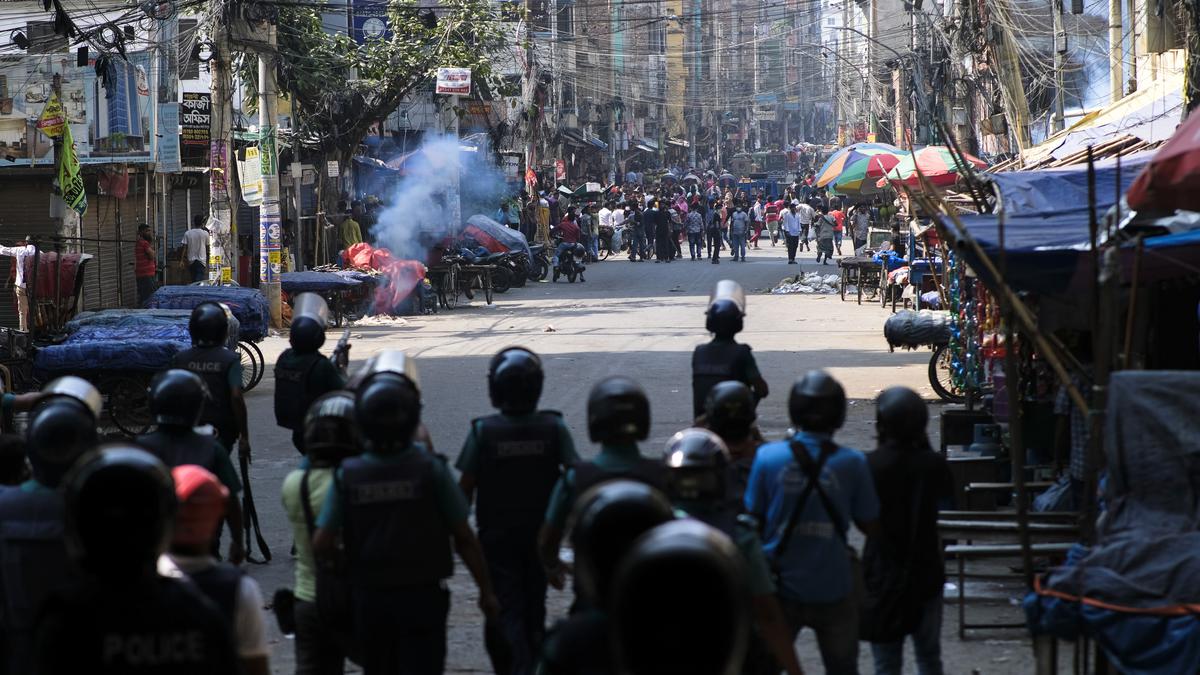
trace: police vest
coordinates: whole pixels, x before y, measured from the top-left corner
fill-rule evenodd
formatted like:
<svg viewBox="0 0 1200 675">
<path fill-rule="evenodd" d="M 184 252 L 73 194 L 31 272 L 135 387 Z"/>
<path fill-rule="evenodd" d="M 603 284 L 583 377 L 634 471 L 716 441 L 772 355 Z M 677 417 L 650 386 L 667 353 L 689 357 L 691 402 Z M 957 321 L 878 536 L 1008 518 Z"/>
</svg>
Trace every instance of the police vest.
<svg viewBox="0 0 1200 675">
<path fill-rule="evenodd" d="M 703 413 L 707 396 L 712 387 L 723 381 L 735 380 L 750 384 L 745 375 L 745 367 L 751 350 L 750 346 L 730 341 L 714 341 L 695 347 L 692 360 L 693 388 L 693 401 L 694 415 L 698 417 Z"/>
<path fill-rule="evenodd" d="M 738 522 L 739 517 L 744 511 L 744 484 L 739 486 L 739 468 L 737 464 L 729 464 L 723 473 L 724 495 L 718 499 L 710 500 L 698 507 L 687 511 L 689 516 L 707 524 L 724 533 L 733 540 L 737 542 Z"/>
<path fill-rule="evenodd" d="M 481 530 L 491 527 L 537 526 L 541 522 L 552 491 L 560 475 L 560 445 L 561 413 L 542 410 L 529 421 L 521 421 L 499 414 L 475 420 L 473 424 L 479 455 L 476 518 Z"/>
<path fill-rule="evenodd" d="M 55 491 L 26 492 L 17 487 L 0 488 L 0 634 L 5 635 L 4 673 L 33 673 L 31 646 L 34 621 L 48 596 L 74 577 L 74 567 L 69 561 L 64 542 L 64 503 L 61 494 Z"/>
<path fill-rule="evenodd" d="M 149 451 L 167 466 L 172 468 L 184 465 L 197 465 L 216 475 L 218 471 L 217 464 L 218 457 L 215 453 L 225 451 L 215 438 L 194 432 L 190 428 L 173 427 L 161 427 L 154 432 L 137 437 L 136 443 Z"/>
<path fill-rule="evenodd" d="M 236 630 L 236 622 L 237 600 L 243 574 L 242 570 L 230 564 L 220 563 L 206 569 L 187 575 L 203 593 L 207 597 L 212 600 L 229 624 L 231 632 Z"/>
<path fill-rule="evenodd" d="M 386 462 L 370 462 L 358 457 L 345 460 L 342 465 L 342 483 L 339 488 L 344 504 L 344 537 L 352 583 L 369 587 L 391 587 L 433 584 L 453 575 L 449 529 L 436 505 L 434 489 L 434 462 L 443 461 L 440 457 L 421 450 L 409 449 Z"/>
<path fill-rule="evenodd" d="M 237 432 L 232 409 L 229 374 L 233 366 L 240 361 L 239 356 L 227 348 L 219 347 L 194 347 L 177 353 L 173 358 L 172 367 L 183 368 L 199 375 L 206 385 L 210 396 L 206 402 L 201 417 L 201 423 L 210 424 L 215 428 L 222 439 L 226 440 L 236 437 Z"/>
<path fill-rule="evenodd" d="M 666 472 L 662 462 L 640 456 L 631 467 L 620 469 L 602 468 L 590 461 L 581 461 L 571 465 L 574 472 L 574 496 L 576 500 L 591 488 L 601 483 L 618 479 L 634 480 L 651 486 L 659 490 L 666 490 Z"/>
<path fill-rule="evenodd" d="M 183 580 L 160 577 L 134 588 L 87 586 L 48 601 L 39 643 L 54 646 L 40 653 L 38 672 L 47 675 L 86 673 L 93 675 L 131 675 L 139 673 L 169 675 L 210 675 L 214 673 L 235 673 L 238 669 L 231 631 L 217 610 L 194 585 Z"/>
<path fill-rule="evenodd" d="M 321 392 L 314 392 L 309 383 L 312 371 L 324 356 L 318 352 L 298 356 L 289 348 L 279 358 L 274 369 L 275 384 L 274 397 L 274 411 L 278 426 L 292 430 L 301 429 L 309 406 Z"/>
</svg>

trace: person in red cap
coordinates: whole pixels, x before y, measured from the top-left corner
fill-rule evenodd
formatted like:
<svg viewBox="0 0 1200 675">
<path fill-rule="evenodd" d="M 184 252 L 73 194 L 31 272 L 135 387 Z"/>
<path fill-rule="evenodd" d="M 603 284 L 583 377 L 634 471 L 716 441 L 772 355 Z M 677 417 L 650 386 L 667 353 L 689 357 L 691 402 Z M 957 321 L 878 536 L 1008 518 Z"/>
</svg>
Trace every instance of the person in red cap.
<svg viewBox="0 0 1200 675">
<path fill-rule="evenodd" d="M 257 583 L 234 565 L 217 561 L 211 554 L 212 541 L 224 517 L 229 494 L 227 489 L 210 471 L 195 465 L 180 465 L 171 470 L 178 502 L 174 533 L 168 552 L 159 560 L 159 572 L 165 576 L 187 577 L 215 604 L 228 621 L 244 675 L 267 675 L 269 669 L 262 596 Z"/>
</svg>

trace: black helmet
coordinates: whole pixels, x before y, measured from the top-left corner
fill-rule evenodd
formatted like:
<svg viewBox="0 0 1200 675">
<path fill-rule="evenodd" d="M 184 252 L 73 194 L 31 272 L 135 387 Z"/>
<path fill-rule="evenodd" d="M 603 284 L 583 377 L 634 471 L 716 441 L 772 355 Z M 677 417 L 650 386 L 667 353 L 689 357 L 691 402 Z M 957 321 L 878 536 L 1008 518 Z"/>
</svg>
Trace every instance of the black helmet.
<svg viewBox="0 0 1200 675">
<path fill-rule="evenodd" d="M 402 352 L 393 350 L 380 353 L 370 359 L 356 376 L 355 415 L 364 438 L 372 443 L 375 450 L 407 447 L 420 422 L 421 403 L 419 385 L 414 361 Z"/>
<path fill-rule="evenodd" d="M 881 440 L 915 441 L 925 437 L 925 431 L 928 420 L 928 412 L 926 404 L 916 392 L 906 387 L 899 386 L 886 389 L 876 399 L 876 413 L 877 429 Z"/>
<path fill-rule="evenodd" d="M 326 301 L 320 296 L 314 293 L 301 293 L 296 296 L 293 302 L 292 317 L 289 335 L 289 343 L 297 351 L 303 353 L 309 353 L 317 351 L 324 343 L 329 311 Z"/>
<path fill-rule="evenodd" d="M 95 445 L 98 439 L 96 427 L 100 394 L 89 382 L 76 377 L 54 380 L 41 390 L 44 397 L 32 411 L 26 433 L 28 457 L 34 479 L 46 487 L 57 487 L 76 460 Z"/>
<path fill-rule="evenodd" d="M 613 480 L 598 485 L 581 496 L 573 513 L 572 543 L 575 553 L 575 575 L 583 599 L 594 607 L 608 606 L 611 583 L 620 560 L 637 538 L 657 525 L 670 521 L 675 516 L 671 504 L 662 493 L 645 484 L 627 480 Z"/>
<path fill-rule="evenodd" d="M 753 394 L 747 385 L 739 381 L 730 381 L 719 382 L 710 389 L 705 402 L 705 413 L 708 427 L 727 441 L 739 440 L 749 435 L 751 427 L 756 419 L 755 402 Z"/>
<path fill-rule="evenodd" d="M 796 381 L 792 388 L 788 401 L 789 415 L 792 422 L 804 430 L 819 432 L 831 432 L 840 428 L 844 422 L 846 411 L 846 398 L 844 390 L 838 382 L 823 370 L 812 370 Z"/>
<path fill-rule="evenodd" d="M 138 575 L 154 563 L 170 542 L 177 502 L 171 473 L 164 464 L 148 452 L 130 445 L 115 444 L 101 447 L 78 464 L 65 481 L 66 526 L 65 537 L 69 553 L 87 568 L 103 577 Z"/>
<path fill-rule="evenodd" d="M 189 321 L 189 331 L 194 347 L 209 347 L 224 346 L 227 341 L 232 314 L 225 304 L 212 301 L 206 301 L 197 305 L 192 311 Z"/>
<path fill-rule="evenodd" d="M 575 243 L 572 250 L 576 256 L 584 256 L 586 252 L 584 246 L 580 243 Z"/>
<path fill-rule="evenodd" d="M 313 460 L 334 463 L 360 452 L 355 412 L 355 397 L 352 392 L 341 390 L 325 394 L 315 400 L 307 411 L 304 422 L 303 446 L 306 455 Z"/>
<path fill-rule="evenodd" d="M 748 643 L 750 611 L 745 564 L 732 541 L 719 531 L 696 520 L 687 519 L 661 524 L 641 537 L 624 557 L 618 569 L 612 593 L 611 622 L 618 670 L 629 675 L 735 675 L 741 672 Z"/>
<path fill-rule="evenodd" d="M 590 391 L 587 408 L 589 437 L 593 442 L 606 443 L 628 442 L 645 439 L 649 433 L 650 423 L 650 405 L 645 392 L 637 382 L 625 376 L 612 376 L 597 383 Z"/>
<path fill-rule="evenodd" d="M 207 387 L 202 378 L 190 371 L 176 368 L 164 371 L 155 376 L 150 385 L 148 392 L 151 410 L 157 424 L 174 426 L 193 427 L 199 423 L 204 403 L 210 395 Z"/>
<path fill-rule="evenodd" d="M 492 405 L 504 413 L 514 415 L 527 414 L 535 410 L 542 391 L 544 375 L 540 358 L 530 350 L 519 347 L 510 347 L 496 354 L 490 361 L 488 372 L 489 393 Z"/>
<path fill-rule="evenodd" d="M 743 329 L 746 302 L 744 292 L 740 285 L 730 280 L 720 280 L 715 288 L 710 298 L 709 305 L 706 312 L 706 330 L 720 337 L 729 338 L 735 335 Z"/>
<path fill-rule="evenodd" d="M 728 449 L 720 437 L 707 429 L 689 428 L 676 433 L 668 442 L 664 454 L 664 462 L 667 469 L 667 491 L 673 500 L 697 501 L 722 498 L 725 492 L 725 470 L 730 460 Z"/>
</svg>

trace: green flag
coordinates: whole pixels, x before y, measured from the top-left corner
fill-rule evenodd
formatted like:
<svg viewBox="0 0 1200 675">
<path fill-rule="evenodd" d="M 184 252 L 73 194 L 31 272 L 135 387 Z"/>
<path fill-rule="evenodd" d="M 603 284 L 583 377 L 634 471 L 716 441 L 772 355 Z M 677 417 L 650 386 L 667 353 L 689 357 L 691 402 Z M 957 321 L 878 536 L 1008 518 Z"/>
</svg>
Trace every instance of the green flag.
<svg viewBox="0 0 1200 675">
<path fill-rule="evenodd" d="M 58 169 L 58 183 L 62 198 L 70 208 L 74 210 L 81 216 L 85 214 L 88 206 L 84 183 L 80 174 L 80 165 L 77 157 L 69 124 L 63 125 L 62 153 Z"/>
</svg>

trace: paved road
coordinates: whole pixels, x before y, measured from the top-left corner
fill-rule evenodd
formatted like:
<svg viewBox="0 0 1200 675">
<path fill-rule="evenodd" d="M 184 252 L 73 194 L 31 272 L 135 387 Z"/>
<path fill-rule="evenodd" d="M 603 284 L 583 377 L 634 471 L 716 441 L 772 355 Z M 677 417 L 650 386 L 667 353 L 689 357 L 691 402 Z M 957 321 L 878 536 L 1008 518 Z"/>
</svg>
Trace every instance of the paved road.
<svg viewBox="0 0 1200 675">
<path fill-rule="evenodd" d="M 353 333 L 353 367 L 380 349 L 403 349 L 418 357 L 424 402 L 424 417 L 438 450 L 455 459 L 471 418 L 491 413 L 484 379 L 488 360 L 497 350 L 510 345 L 522 345 L 542 354 L 547 370 L 542 406 L 561 410 L 585 456 L 595 451 L 587 441 L 584 411 L 589 388 L 605 375 L 628 374 L 641 382 L 651 398 L 653 427 L 643 453 L 656 455 L 670 435 L 688 425 L 691 413 L 690 354 L 706 338 L 703 311 L 715 281 L 728 277 L 741 283 L 750 297 L 744 339 L 751 345 L 773 393 L 760 405 L 760 423 L 768 437 L 779 437 L 787 427 L 786 396 L 792 381 L 811 368 L 827 368 L 843 382 L 852 401 L 847 425 L 839 440 L 850 445 L 869 449 L 874 443 L 872 398 L 885 387 L 905 383 L 932 399 L 926 373 L 929 351 L 890 353 L 881 334 L 885 312 L 875 305 L 859 307 L 831 296 L 773 296 L 764 294 L 787 275 L 815 268 L 835 274 L 836 266 L 816 266 L 808 253 L 803 264 L 787 266 L 782 246 L 750 252 L 749 263 L 677 261 L 671 264 L 631 263 L 619 258 L 591 266 L 585 283 L 539 283 L 511 291 L 488 307 L 480 300 L 437 315 L 355 326 Z M 270 368 L 259 387 L 248 395 L 255 460 L 253 467 L 259 511 L 275 559 L 270 565 L 251 567 L 267 597 L 278 587 L 291 587 L 290 533 L 279 502 L 279 484 L 298 459 L 287 434 L 275 426 L 271 407 L 273 384 Z M 997 640 L 961 645 L 953 635 L 954 621 L 946 620 L 947 672 L 1016 673 L 1033 672 L 1024 642 L 1016 632 L 996 633 Z M 473 587 L 459 563 L 455 580 L 447 673 L 490 673 L 481 645 L 481 629 Z M 292 673 L 292 645 L 273 629 L 273 672 Z M 807 634 L 799 641 L 809 672 L 820 672 L 813 639 Z M 261 345 L 269 363 L 287 346 L 284 338 L 270 338 Z M 555 594 L 550 602 L 552 616 L 563 615 L 568 598 Z M 863 649 L 864 672 L 870 672 L 868 650 Z"/>
</svg>

